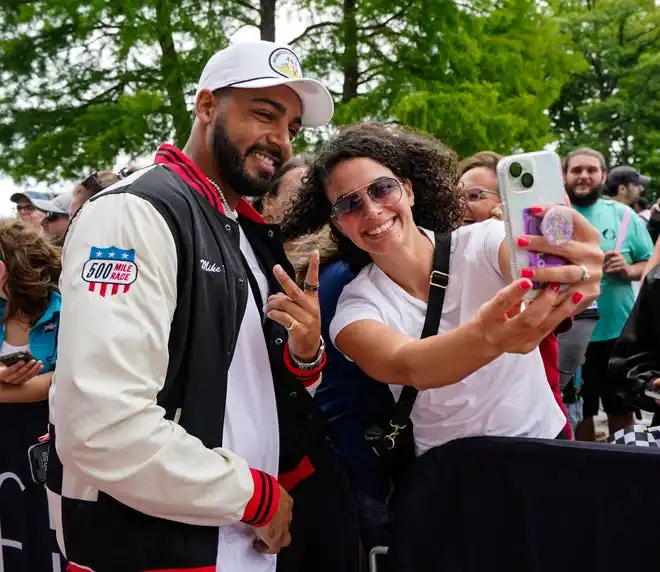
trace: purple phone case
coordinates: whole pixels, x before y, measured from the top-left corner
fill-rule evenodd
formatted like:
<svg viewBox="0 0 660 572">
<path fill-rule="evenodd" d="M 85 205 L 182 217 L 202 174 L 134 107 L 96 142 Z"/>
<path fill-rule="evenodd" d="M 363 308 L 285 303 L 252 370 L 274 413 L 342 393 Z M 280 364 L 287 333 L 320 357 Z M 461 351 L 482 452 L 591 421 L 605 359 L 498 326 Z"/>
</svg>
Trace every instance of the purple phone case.
<svg viewBox="0 0 660 572">
<path fill-rule="evenodd" d="M 528 252 L 529 267 L 544 267 L 549 266 L 553 267 L 565 265 L 566 261 L 562 258 L 548 254 L 532 252 Z M 525 233 L 529 235 L 542 236 L 541 227 L 541 219 L 531 214 L 529 209 L 523 209 L 523 216 Z M 542 289 L 544 284 L 533 282 L 533 289 Z"/>
</svg>

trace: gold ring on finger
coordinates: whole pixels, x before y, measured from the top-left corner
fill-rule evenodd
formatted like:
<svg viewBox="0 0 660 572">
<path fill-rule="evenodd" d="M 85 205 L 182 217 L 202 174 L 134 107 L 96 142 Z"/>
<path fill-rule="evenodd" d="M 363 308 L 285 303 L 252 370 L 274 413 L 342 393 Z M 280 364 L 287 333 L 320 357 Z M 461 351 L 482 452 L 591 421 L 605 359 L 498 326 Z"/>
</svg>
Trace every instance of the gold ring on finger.
<svg viewBox="0 0 660 572">
<path fill-rule="evenodd" d="M 286 326 L 286 330 L 289 331 L 293 330 L 298 324 L 298 321 L 294 319 L 293 319 L 291 323 L 287 328 Z"/>
<path fill-rule="evenodd" d="M 583 282 L 586 282 L 590 280 L 591 277 L 587 267 L 584 265 L 580 265 L 579 267 L 581 270 L 581 279 L 579 279 Z"/>
</svg>

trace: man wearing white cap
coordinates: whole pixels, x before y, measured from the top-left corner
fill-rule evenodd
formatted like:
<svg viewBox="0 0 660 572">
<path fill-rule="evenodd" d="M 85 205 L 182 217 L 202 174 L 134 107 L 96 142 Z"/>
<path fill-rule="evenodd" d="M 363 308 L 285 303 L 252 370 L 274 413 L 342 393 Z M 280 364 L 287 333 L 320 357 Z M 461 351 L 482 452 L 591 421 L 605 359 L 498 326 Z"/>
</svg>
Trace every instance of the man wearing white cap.
<svg viewBox="0 0 660 572">
<path fill-rule="evenodd" d="M 72 192 L 67 192 L 56 195 L 53 199 L 48 200 L 32 199 L 32 203 L 44 216 L 41 221 L 41 225 L 47 236 L 56 244 L 60 246 L 68 227 L 69 216 L 72 200 Z"/>
<path fill-rule="evenodd" d="M 303 78 L 298 56 L 287 46 L 264 41 L 236 44 L 213 55 L 202 72 L 195 101 L 192 133 L 182 152 L 167 143 L 159 147 L 154 164 L 99 192 L 72 220 L 62 255 L 64 260 L 57 378 L 52 403 L 48 495 L 59 544 L 72 570 L 123 571 L 275 572 L 277 553 L 291 542 L 292 492 L 297 508 L 309 513 L 308 503 L 323 498 L 334 508 L 303 529 L 286 551 L 278 570 L 352 570 L 350 551 L 357 553 L 357 544 L 317 554 L 318 562 L 284 566 L 286 552 L 324 542 L 329 530 L 351 530 L 347 521 L 335 522 L 341 514 L 354 516 L 346 481 L 326 441 L 326 428 L 309 394 L 318 385 L 326 354 L 320 332 L 317 253 L 302 291 L 291 281 L 292 271 L 274 227 L 267 225 L 244 197 L 264 194 L 277 170 L 291 156 L 293 139 L 303 126 L 320 126 L 331 120 L 334 105 L 327 89 L 317 81 Z M 344 555 L 344 563 L 329 567 L 326 563 Z"/>
</svg>

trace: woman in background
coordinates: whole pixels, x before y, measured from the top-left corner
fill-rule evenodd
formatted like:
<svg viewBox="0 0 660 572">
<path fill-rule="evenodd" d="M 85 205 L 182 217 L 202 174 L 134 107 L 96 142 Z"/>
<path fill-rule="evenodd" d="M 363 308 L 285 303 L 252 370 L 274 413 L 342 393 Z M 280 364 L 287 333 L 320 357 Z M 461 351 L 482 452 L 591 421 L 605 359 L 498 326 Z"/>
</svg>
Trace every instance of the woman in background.
<svg viewBox="0 0 660 572">
<path fill-rule="evenodd" d="M 82 206 L 86 202 L 100 191 L 120 180 L 121 176 L 111 171 L 102 171 L 93 173 L 76 186 L 73 192 L 73 197 L 71 205 L 70 216 L 72 218 Z M 131 172 L 127 171 L 125 174 L 126 177 Z"/>
<path fill-rule="evenodd" d="M 298 193 L 305 175 L 312 162 L 312 156 L 305 154 L 301 154 L 293 157 L 285 163 L 273 179 L 268 192 L 254 202 L 254 207 L 268 223 L 275 224 L 280 223 L 288 206 Z"/>
<path fill-rule="evenodd" d="M 20 361 L 13 365 L 0 365 L 0 474 L 7 474 L 20 481 L 22 492 L 8 485 L 0 489 L 0 518 L 5 536 L 23 542 L 22 550 L 5 550 L 5 562 L 10 570 L 31 571 L 52 569 L 53 549 L 44 486 L 32 482 L 27 451 L 46 430 L 48 423 L 48 395 L 57 357 L 57 337 L 60 308 L 60 295 L 57 289 L 61 268 L 59 249 L 51 244 L 37 231 L 26 227 L 19 220 L 0 220 L 0 353 L 0 358 L 19 352 L 29 352 L 34 359 Z"/>
<path fill-rule="evenodd" d="M 497 165 L 502 158 L 499 154 L 488 151 L 484 151 L 465 159 L 459 164 L 459 183 L 458 190 L 464 195 L 466 208 L 463 220 L 464 225 L 482 222 L 492 218 L 503 221 L 503 214 L 498 186 L 497 173 Z M 547 378 L 555 399 L 568 420 L 569 413 L 562 397 L 560 386 L 560 374 L 559 347 L 557 335 L 569 330 L 571 326 L 571 321 L 565 321 L 559 328 L 544 339 L 538 347 L 542 358 Z M 572 439 L 574 428 L 582 415 L 575 414 L 576 424 L 567 421 L 565 428 L 566 436 Z M 577 367 L 573 367 L 573 372 L 569 374 L 564 386 L 568 385 L 570 378 L 574 376 Z M 571 414 L 579 404 L 575 404 L 575 400 L 570 399 Z M 574 362 L 563 366 L 570 368 Z"/>
</svg>

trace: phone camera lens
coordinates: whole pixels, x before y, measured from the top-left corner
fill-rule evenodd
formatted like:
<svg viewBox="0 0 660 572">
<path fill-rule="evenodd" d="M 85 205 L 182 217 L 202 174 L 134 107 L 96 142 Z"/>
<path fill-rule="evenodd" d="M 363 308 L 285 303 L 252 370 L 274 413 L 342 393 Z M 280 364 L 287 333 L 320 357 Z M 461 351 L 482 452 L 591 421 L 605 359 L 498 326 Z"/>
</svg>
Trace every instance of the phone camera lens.
<svg viewBox="0 0 660 572">
<path fill-rule="evenodd" d="M 534 179 L 532 174 L 528 173 L 524 173 L 521 179 L 522 186 L 527 189 L 532 187 L 534 183 Z"/>
<path fill-rule="evenodd" d="M 512 162 L 509 168 L 509 172 L 511 176 L 515 177 L 519 177 L 521 175 L 522 171 L 522 166 L 517 162 Z"/>
</svg>

